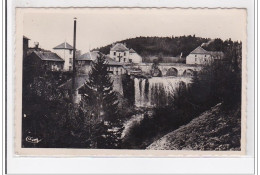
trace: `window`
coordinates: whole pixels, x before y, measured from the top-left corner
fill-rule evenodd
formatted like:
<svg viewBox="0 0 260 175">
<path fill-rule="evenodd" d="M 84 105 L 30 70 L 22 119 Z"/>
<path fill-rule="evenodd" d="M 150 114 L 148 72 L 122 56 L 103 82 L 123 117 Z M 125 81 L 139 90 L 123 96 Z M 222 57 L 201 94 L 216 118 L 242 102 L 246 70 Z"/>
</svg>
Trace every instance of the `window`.
<svg viewBox="0 0 260 175">
<path fill-rule="evenodd" d="M 126 52 L 124 52 L 124 56 L 126 56 Z"/>
<path fill-rule="evenodd" d="M 124 62 L 126 62 L 126 58 L 124 58 Z"/>
<path fill-rule="evenodd" d="M 72 63 L 72 58 L 70 58 L 69 61 L 69 63 Z"/>
<path fill-rule="evenodd" d="M 114 52 L 114 57 L 116 54 L 116 52 Z"/>
<path fill-rule="evenodd" d="M 197 58 L 195 58 L 195 62 L 197 62 Z"/>
<path fill-rule="evenodd" d="M 197 55 L 194 56 L 197 57 Z"/>
<path fill-rule="evenodd" d="M 72 54 L 72 50 L 69 50 L 69 53 Z"/>
<path fill-rule="evenodd" d="M 206 58 L 206 55 L 205 56 Z"/>
</svg>

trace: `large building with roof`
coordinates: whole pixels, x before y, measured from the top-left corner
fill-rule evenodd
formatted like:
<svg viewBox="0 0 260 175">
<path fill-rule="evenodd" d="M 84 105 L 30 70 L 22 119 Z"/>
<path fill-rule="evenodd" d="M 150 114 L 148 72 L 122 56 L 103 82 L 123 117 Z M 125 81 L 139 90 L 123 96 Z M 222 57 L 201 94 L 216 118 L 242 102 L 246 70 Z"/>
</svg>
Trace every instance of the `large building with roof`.
<svg viewBox="0 0 260 175">
<path fill-rule="evenodd" d="M 29 64 L 33 66 L 36 69 L 40 69 L 52 71 L 59 71 L 63 70 L 64 62 L 64 60 L 57 55 L 57 54 L 50 51 L 41 51 L 43 50 L 38 51 L 34 50 L 30 55 L 26 57 L 25 61 Z"/>
<path fill-rule="evenodd" d="M 123 63 L 121 62 L 119 62 L 113 59 L 106 55 L 104 55 L 98 51 L 90 51 L 92 52 L 88 52 L 76 58 L 76 66 L 77 72 L 85 74 L 88 74 L 91 69 L 91 65 L 95 62 L 96 62 L 98 55 L 102 55 L 105 56 L 106 62 L 107 66 L 108 64 L 108 69 L 111 74 L 116 75 L 120 75 L 125 73 L 125 68 L 124 70 Z"/>
<path fill-rule="evenodd" d="M 199 46 L 190 53 L 186 58 L 186 64 L 194 64 L 203 65 L 208 64 L 214 61 L 214 60 L 218 60 L 223 58 L 224 56 L 223 52 L 213 51 L 208 51 L 204 49 L 200 46 Z"/>
<path fill-rule="evenodd" d="M 131 48 L 129 51 L 129 62 L 138 63 L 142 63 L 142 58 L 136 51 Z"/>
<path fill-rule="evenodd" d="M 108 64 L 108 69 L 111 74 L 116 75 L 121 75 L 125 73 L 125 68 L 124 70 L 123 64 L 124 63 L 120 62 L 114 60 L 108 56 L 105 56 L 106 62 L 107 66 Z"/>
<path fill-rule="evenodd" d="M 110 50 L 110 57 L 114 60 L 120 62 L 125 62 L 125 63 L 129 62 L 129 50 L 126 46 L 125 44 L 121 43 L 115 43 L 117 44 L 113 44 Z"/>
<path fill-rule="evenodd" d="M 23 36 L 23 58 L 24 60 L 27 55 L 27 53 L 29 46 L 29 40 L 31 39 L 27 38 L 29 37 Z"/>
<path fill-rule="evenodd" d="M 117 44 L 113 44 L 110 50 L 110 54 L 108 55 L 114 60 L 123 63 L 138 63 L 142 62 L 142 57 L 138 54 L 132 49 L 127 48 L 126 45 L 127 44 L 119 43 L 115 43 Z"/>
<path fill-rule="evenodd" d="M 76 58 L 76 68 L 78 73 L 80 73 L 87 74 L 91 69 L 91 65 L 93 61 L 97 59 L 98 53 L 98 51 L 91 51 L 93 52 L 88 52 L 81 55 L 77 57 Z"/>
<path fill-rule="evenodd" d="M 72 61 L 73 57 L 73 48 L 70 44 L 65 41 L 65 42 L 62 43 L 53 48 L 53 51 L 64 60 L 64 68 L 62 68 L 66 71 L 71 71 L 72 69 L 73 59 Z"/>
</svg>

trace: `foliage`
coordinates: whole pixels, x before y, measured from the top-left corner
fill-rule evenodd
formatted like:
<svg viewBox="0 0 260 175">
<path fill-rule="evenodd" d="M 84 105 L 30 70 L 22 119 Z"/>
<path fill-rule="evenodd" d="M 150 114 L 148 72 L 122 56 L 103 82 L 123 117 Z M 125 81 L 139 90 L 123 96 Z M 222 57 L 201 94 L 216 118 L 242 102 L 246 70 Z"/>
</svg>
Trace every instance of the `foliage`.
<svg viewBox="0 0 260 175">
<path fill-rule="evenodd" d="M 108 71 L 108 67 L 104 55 L 99 55 L 96 62 L 92 66 L 92 68 L 89 74 L 89 78 L 86 82 L 82 90 L 82 102 L 87 112 L 89 117 L 93 118 L 96 123 L 95 126 L 97 125 L 100 126 L 95 128 L 103 131 L 101 132 L 97 132 L 96 136 L 97 147 L 110 148 L 114 146 L 118 146 L 118 136 L 121 132 L 114 131 L 116 126 L 118 126 L 120 122 L 118 106 L 119 102 L 116 94 L 113 90 L 113 81 L 112 81 Z"/>
<path fill-rule="evenodd" d="M 160 101 L 160 97 L 166 99 L 162 88 L 159 88 L 158 95 L 156 98 L 158 102 L 154 104 L 156 105 L 151 116 L 146 115 L 142 121 L 134 126 L 126 139 L 124 146 L 127 148 L 133 148 L 140 147 L 144 148 L 161 136 L 180 127 L 188 123 L 203 112 L 209 109 L 219 103 L 223 103 L 221 105 L 223 112 L 234 110 L 234 108 L 240 107 L 241 101 L 241 64 L 242 60 L 241 51 L 241 43 L 234 42 L 227 47 L 225 54 L 225 58 L 222 60 L 216 61 L 212 64 L 205 66 L 200 72 L 194 72 L 191 84 L 185 85 L 184 83 L 180 83 L 178 87 L 170 94 L 168 106 L 164 101 Z M 229 115 L 233 117 L 240 117 L 240 115 Z"/>
<path fill-rule="evenodd" d="M 128 48 L 132 48 L 139 54 L 143 57 L 151 56 L 152 55 L 156 55 L 160 57 L 165 56 L 176 56 L 181 54 L 182 52 L 184 57 L 185 57 L 193 50 L 198 46 L 205 42 L 209 42 L 209 39 L 205 38 L 195 37 L 195 35 L 192 36 L 190 35 L 187 36 L 173 37 L 139 37 L 123 40 L 117 42 L 125 43 L 127 43 L 126 44 Z M 100 51 L 105 54 L 109 54 L 110 49 L 112 45 L 113 44 L 103 47 L 99 48 Z"/>
<path fill-rule="evenodd" d="M 105 117 L 107 121 L 108 120 L 114 120 L 119 117 L 118 116 L 118 100 L 116 94 L 113 90 L 113 81 L 112 81 L 108 71 L 108 67 L 104 56 L 99 55 L 98 59 L 97 57 L 97 62 L 92 65 L 92 68 L 89 74 L 89 78 L 86 82 L 82 90 L 82 98 L 84 102 L 85 102 L 88 109 L 94 117 L 98 118 Z"/>
</svg>

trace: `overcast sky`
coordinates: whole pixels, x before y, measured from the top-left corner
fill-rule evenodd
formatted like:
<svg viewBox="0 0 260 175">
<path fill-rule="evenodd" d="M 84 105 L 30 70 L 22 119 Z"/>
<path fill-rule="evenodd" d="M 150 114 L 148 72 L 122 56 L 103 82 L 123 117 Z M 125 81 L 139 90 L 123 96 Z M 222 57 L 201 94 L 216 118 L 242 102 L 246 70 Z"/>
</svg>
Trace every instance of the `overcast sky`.
<svg viewBox="0 0 260 175">
<path fill-rule="evenodd" d="M 40 47 L 51 50 L 52 48 L 66 40 L 68 43 L 73 44 L 73 18 L 77 16 L 77 49 L 82 50 L 83 53 L 88 51 L 90 49 L 107 45 L 120 40 L 142 36 L 171 36 L 194 35 L 209 38 L 220 38 L 224 40 L 230 38 L 234 40 L 242 41 L 245 36 L 246 16 L 245 10 L 215 9 L 198 9 L 194 10 L 188 9 L 115 9 L 111 8 L 109 9 L 99 8 L 83 9 L 68 9 L 64 10 L 54 9 L 48 10 L 36 9 L 24 14 L 24 19 L 23 34 L 30 39 L 30 46 L 32 46 L 36 40 L 40 43 Z"/>
</svg>

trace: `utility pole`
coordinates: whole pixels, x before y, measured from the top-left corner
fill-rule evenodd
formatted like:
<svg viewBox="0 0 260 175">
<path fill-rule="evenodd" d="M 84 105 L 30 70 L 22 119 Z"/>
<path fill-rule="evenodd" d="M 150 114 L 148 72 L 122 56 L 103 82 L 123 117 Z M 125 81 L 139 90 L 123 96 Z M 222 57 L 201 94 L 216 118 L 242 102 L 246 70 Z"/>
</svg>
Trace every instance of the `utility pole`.
<svg viewBox="0 0 260 175">
<path fill-rule="evenodd" d="M 74 104 L 75 98 L 74 100 L 75 96 L 74 98 L 75 91 L 75 87 L 76 71 L 76 67 L 75 62 L 76 64 L 76 57 L 75 59 L 76 55 L 76 22 L 77 18 L 74 18 L 74 26 L 73 41 L 73 64 L 72 62 L 73 66 L 73 70 L 72 81 L 72 90 L 71 88 L 72 94 L 72 101 Z"/>
</svg>

